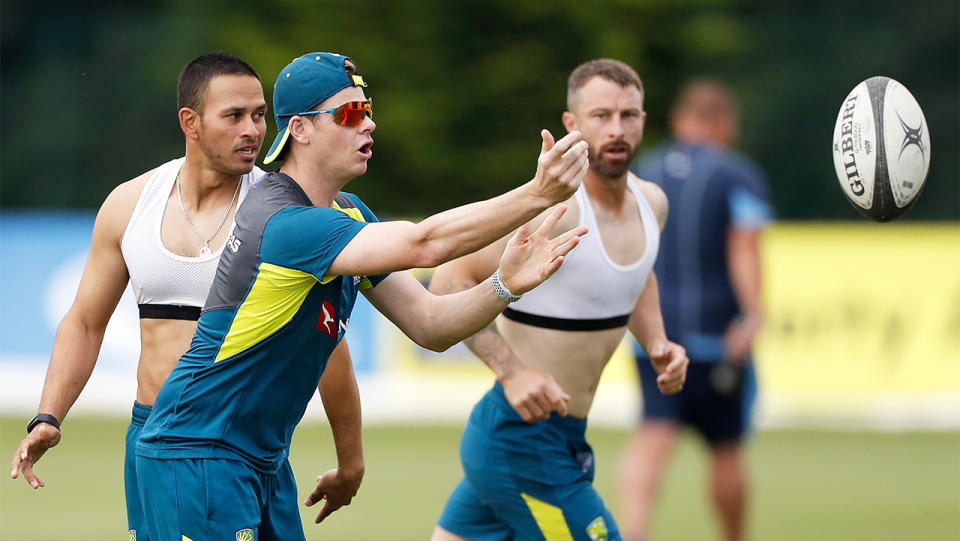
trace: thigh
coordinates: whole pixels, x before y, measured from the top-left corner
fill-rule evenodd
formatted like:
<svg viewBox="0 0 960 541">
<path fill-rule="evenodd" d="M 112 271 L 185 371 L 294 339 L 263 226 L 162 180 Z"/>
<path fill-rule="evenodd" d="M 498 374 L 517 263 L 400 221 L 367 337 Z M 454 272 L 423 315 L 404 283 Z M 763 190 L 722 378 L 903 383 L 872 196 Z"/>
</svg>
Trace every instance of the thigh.
<svg viewBox="0 0 960 541">
<path fill-rule="evenodd" d="M 545 541 L 612 541 L 620 538 L 616 525 L 590 481 L 593 469 L 592 460 L 587 461 L 561 437 L 549 437 L 552 433 L 537 426 L 527 426 L 526 430 L 537 436 L 514 441 L 513 445 L 497 431 L 485 431 L 468 426 L 463 442 L 470 445 L 470 452 L 463 455 L 466 483 L 472 490 L 474 500 L 501 525 L 509 529 L 509 539 Z M 512 436 L 523 428 L 515 426 Z"/>
<path fill-rule="evenodd" d="M 221 459 L 182 459 L 160 460 L 138 456 L 136 463 L 140 497 L 146 512 L 147 525 L 153 541 L 256 541 L 260 522 L 260 483 L 257 473 L 241 462 Z"/>
<path fill-rule="evenodd" d="M 447 501 L 438 521 L 438 525 L 449 532 L 474 541 L 507 541 L 511 539 L 509 528 L 500 522 L 491 508 L 483 503 L 464 478 L 456 486 Z"/>
<path fill-rule="evenodd" d="M 276 475 L 266 476 L 264 502 L 258 540 L 263 541 L 306 541 L 299 511 L 297 487 L 289 460 L 285 460 Z M 320 506 L 316 506 L 315 511 L 319 512 Z"/>
<path fill-rule="evenodd" d="M 742 374 L 737 374 L 732 371 L 730 366 L 719 362 L 692 362 L 688 371 L 688 380 L 689 388 L 684 389 L 684 421 L 696 429 L 710 445 L 739 441 L 744 433 L 744 398 L 742 380 Z"/>
<path fill-rule="evenodd" d="M 124 483 L 125 501 L 128 524 L 128 536 L 131 541 L 151 541 L 146 525 L 146 519 L 140 499 L 137 480 L 135 446 L 144 423 L 134 418 L 129 426 L 126 434 L 124 464 Z"/>
</svg>

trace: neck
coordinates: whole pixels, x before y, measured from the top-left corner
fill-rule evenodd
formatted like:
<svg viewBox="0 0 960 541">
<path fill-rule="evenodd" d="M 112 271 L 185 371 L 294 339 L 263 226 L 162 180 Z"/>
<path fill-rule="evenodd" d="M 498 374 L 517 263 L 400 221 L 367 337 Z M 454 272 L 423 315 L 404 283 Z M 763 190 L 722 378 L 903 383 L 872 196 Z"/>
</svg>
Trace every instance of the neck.
<svg viewBox="0 0 960 541">
<path fill-rule="evenodd" d="M 279 171 L 291 178 L 301 187 L 314 206 L 325 207 L 331 207 L 335 196 L 346 183 L 326 180 L 333 177 L 317 164 L 297 161 L 290 152 Z"/>
<path fill-rule="evenodd" d="M 593 203 L 611 212 L 619 212 L 623 207 L 624 200 L 626 197 L 628 172 L 620 177 L 612 179 L 598 176 L 592 170 L 588 169 L 583 181 L 588 195 Z"/>
<path fill-rule="evenodd" d="M 181 196 L 185 205 L 194 209 L 200 209 L 209 203 L 218 206 L 222 203 L 221 199 L 232 197 L 237 188 L 241 175 L 228 175 L 214 169 L 209 165 L 204 157 L 197 158 L 197 153 L 191 153 L 188 148 L 185 161 L 178 174 L 179 178 Z"/>
</svg>

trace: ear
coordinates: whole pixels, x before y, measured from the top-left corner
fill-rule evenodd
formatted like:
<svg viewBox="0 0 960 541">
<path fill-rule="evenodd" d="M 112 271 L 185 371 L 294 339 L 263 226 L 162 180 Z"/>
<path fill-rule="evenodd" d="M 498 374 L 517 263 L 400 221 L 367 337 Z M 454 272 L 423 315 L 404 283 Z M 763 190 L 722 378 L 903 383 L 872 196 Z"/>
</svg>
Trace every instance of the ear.
<svg viewBox="0 0 960 541">
<path fill-rule="evenodd" d="M 198 140 L 200 135 L 202 118 L 199 112 L 191 108 L 183 107 L 178 112 L 180 126 L 186 138 L 194 140 Z"/>
<path fill-rule="evenodd" d="M 562 115 L 562 122 L 568 133 L 576 129 L 577 129 L 576 117 L 571 113 L 569 111 L 565 111 Z"/>
<path fill-rule="evenodd" d="M 301 144 L 307 144 L 309 141 L 309 137 L 306 130 L 306 121 L 304 117 L 299 116 L 295 116 L 290 119 L 288 126 L 289 136 Z"/>
</svg>

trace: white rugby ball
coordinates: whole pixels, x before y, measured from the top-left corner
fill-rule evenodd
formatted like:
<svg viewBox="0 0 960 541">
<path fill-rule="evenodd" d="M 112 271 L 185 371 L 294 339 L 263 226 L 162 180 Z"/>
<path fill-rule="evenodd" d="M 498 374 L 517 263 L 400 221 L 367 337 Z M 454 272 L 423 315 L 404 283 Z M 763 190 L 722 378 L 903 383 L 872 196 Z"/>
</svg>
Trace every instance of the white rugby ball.
<svg viewBox="0 0 960 541">
<path fill-rule="evenodd" d="M 837 177 L 844 194 L 857 210 L 871 219 L 882 222 L 891 221 L 903 215 L 915 202 L 924 184 L 930 164 L 930 140 L 928 128 L 921 108 L 911 93 L 897 81 L 883 76 L 874 76 L 858 84 L 845 99 L 837 117 L 833 139 L 833 156 Z"/>
</svg>

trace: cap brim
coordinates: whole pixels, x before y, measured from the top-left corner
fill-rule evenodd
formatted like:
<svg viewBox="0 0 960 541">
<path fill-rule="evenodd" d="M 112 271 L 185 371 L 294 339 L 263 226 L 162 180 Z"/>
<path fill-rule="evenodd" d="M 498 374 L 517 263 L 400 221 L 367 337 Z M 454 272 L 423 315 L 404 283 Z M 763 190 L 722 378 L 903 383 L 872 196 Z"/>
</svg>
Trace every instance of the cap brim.
<svg viewBox="0 0 960 541">
<path fill-rule="evenodd" d="M 282 131 L 277 135 L 275 139 L 263 161 L 265 165 L 269 164 L 275 161 L 281 153 L 289 135 L 288 127 L 284 127 Z"/>
</svg>

